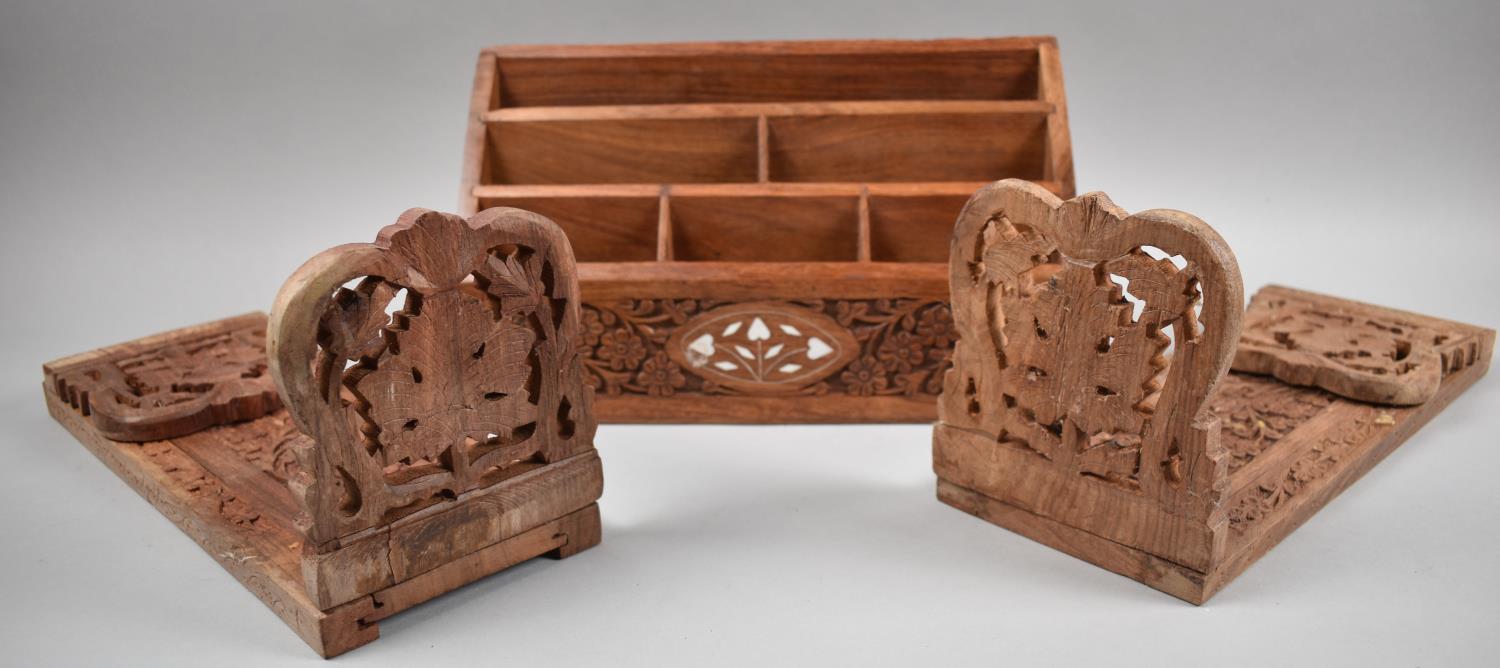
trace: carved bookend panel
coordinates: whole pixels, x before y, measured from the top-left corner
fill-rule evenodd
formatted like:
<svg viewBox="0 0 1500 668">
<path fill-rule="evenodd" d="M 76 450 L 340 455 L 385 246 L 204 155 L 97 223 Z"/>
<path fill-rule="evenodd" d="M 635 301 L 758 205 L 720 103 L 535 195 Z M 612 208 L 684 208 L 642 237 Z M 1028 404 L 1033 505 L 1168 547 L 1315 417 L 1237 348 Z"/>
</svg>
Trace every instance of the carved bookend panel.
<svg viewBox="0 0 1500 668">
<path fill-rule="evenodd" d="M 414 208 L 380 233 L 375 243 L 339 246 L 311 259 L 290 278 L 278 296 L 271 322 L 271 369 L 299 426 L 317 442 L 296 452 L 304 474 L 292 481 L 308 509 L 307 532 L 314 545 L 376 526 L 593 448 L 592 390 L 584 386 L 576 347 L 580 316 L 574 260 L 563 232 L 542 217 L 514 209 L 491 209 L 469 219 Z"/>
<path fill-rule="evenodd" d="M 1012 180 L 997 183 L 977 193 L 961 214 L 952 243 L 950 285 L 959 341 L 939 406 L 941 425 L 968 431 L 967 439 L 1007 453 L 1017 467 L 966 483 L 1001 488 L 1012 502 L 1048 514 L 1078 513 L 1093 523 L 1114 521 L 1092 512 L 1096 503 L 1123 503 L 1142 510 L 1112 526 L 1093 527 L 1124 543 L 1170 546 L 1164 538 L 1179 521 L 1197 526 L 1200 542 L 1174 558 L 1202 563 L 1216 547 L 1227 462 L 1219 442 L 1218 419 L 1207 410 L 1207 400 L 1228 369 L 1240 327 L 1242 291 L 1237 265 L 1223 240 L 1201 221 L 1181 212 L 1158 210 L 1128 215 L 1098 193 L 1063 202 L 1034 184 Z M 956 458 L 987 455 L 939 447 L 939 472 Z"/>
<path fill-rule="evenodd" d="M 1316 387 L 1356 400 L 1393 405 L 1418 405 L 1435 396 L 1444 377 L 1473 363 L 1477 356 L 1477 337 L 1430 318 L 1406 315 L 1383 308 L 1305 296 L 1274 289 L 1253 296 L 1246 317 L 1246 325 L 1234 361 L 1234 371 L 1270 375 L 1287 384 Z"/>
<path fill-rule="evenodd" d="M 45 371 L 57 395 L 90 419 L 99 433 L 113 440 L 135 442 L 165 439 L 188 434 L 216 425 L 262 417 L 282 405 L 267 369 L 265 347 L 266 319 L 258 312 L 222 321 L 172 337 L 149 337 L 58 373 L 49 368 Z"/>
</svg>

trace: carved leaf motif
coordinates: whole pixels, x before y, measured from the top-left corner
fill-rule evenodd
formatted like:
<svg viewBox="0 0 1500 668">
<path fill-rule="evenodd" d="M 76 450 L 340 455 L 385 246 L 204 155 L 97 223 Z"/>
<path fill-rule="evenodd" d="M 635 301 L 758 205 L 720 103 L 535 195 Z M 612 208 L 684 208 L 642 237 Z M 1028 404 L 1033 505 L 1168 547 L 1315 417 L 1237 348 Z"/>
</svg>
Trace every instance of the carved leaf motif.
<svg viewBox="0 0 1500 668">
<path fill-rule="evenodd" d="M 320 323 L 320 344 L 341 359 L 353 359 L 363 352 L 379 344 L 383 329 L 390 321 L 384 309 L 395 296 L 397 288 L 381 279 L 374 277 L 366 277 L 353 289 L 341 288 L 333 297 Z"/>
<path fill-rule="evenodd" d="M 542 290 L 543 286 L 539 276 L 540 270 L 537 266 L 541 261 L 528 251 L 516 249 L 502 249 L 489 255 L 477 273 L 483 281 L 486 291 L 500 298 L 507 312 L 534 309 L 543 298 Z"/>
<path fill-rule="evenodd" d="M 418 311 L 401 313 L 405 328 L 387 333 L 393 344 L 379 360 L 376 369 L 353 379 L 352 386 L 368 404 L 367 417 L 379 430 L 377 438 L 387 464 L 422 460 L 436 461 L 449 447 L 463 443 L 466 437 L 484 442 L 489 434 L 505 433 L 536 418 L 536 410 L 524 388 L 531 370 L 526 358 L 536 336 L 531 329 L 509 318 L 494 322 L 487 304 L 480 298 L 458 289 L 423 298 Z"/>
<path fill-rule="evenodd" d="M 270 368 L 291 399 L 290 414 L 314 440 L 288 446 L 300 469 L 287 483 L 308 510 L 307 539 L 320 544 L 449 502 L 456 497 L 591 449 L 595 425 L 575 346 L 602 338 L 614 319 L 579 322 L 573 300 L 578 288 L 571 253 L 562 230 L 540 217 L 513 209 L 493 209 L 470 219 L 414 208 L 380 232 L 373 244 L 347 244 L 318 255 L 289 279 L 278 296 L 271 326 L 276 350 Z M 650 377 L 675 381 L 670 368 Z"/>
</svg>

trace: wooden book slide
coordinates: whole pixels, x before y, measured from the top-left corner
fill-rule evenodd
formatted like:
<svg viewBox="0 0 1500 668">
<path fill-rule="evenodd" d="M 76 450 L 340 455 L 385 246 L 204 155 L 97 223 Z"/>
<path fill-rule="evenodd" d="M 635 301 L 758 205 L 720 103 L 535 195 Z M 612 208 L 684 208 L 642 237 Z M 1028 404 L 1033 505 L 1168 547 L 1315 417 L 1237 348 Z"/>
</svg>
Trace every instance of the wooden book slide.
<svg viewBox="0 0 1500 668">
<path fill-rule="evenodd" d="M 270 315 L 252 314 L 170 332 L 45 364 L 45 398 L 52 414 L 92 452 L 190 536 L 323 656 L 331 657 L 378 638 L 378 620 L 539 554 L 561 558 L 598 544 L 602 472 L 593 442 L 592 390 L 584 385 L 577 347 L 580 313 L 574 259 L 562 230 L 542 217 L 513 209 L 494 209 L 468 219 L 424 210 L 410 210 L 371 243 L 339 246 L 314 257 L 285 282 Z"/>
<path fill-rule="evenodd" d="M 577 253 L 585 305 L 585 364 L 602 420 L 651 422 L 932 421 L 952 341 L 944 266 L 952 220 L 973 190 L 999 178 L 1024 178 L 1071 197 L 1074 178 L 1057 42 L 1049 37 L 1010 38 L 915 41 L 895 40 L 493 47 L 479 54 L 460 194 L 466 212 L 508 205 L 538 212 L 563 226 Z"/>
<path fill-rule="evenodd" d="M 1225 241 L 1200 220 L 1182 212 L 1155 209 L 1128 216 L 1100 193 L 1065 201 L 1030 183 L 1003 180 L 979 191 L 964 208 L 952 237 L 950 279 L 959 343 L 943 388 L 933 446 L 939 499 L 979 517 L 1195 604 L 1206 600 L 1392 451 L 1488 370 L 1494 341 L 1491 330 L 1275 286 L 1262 289 L 1244 311 L 1240 272 Z"/>
</svg>

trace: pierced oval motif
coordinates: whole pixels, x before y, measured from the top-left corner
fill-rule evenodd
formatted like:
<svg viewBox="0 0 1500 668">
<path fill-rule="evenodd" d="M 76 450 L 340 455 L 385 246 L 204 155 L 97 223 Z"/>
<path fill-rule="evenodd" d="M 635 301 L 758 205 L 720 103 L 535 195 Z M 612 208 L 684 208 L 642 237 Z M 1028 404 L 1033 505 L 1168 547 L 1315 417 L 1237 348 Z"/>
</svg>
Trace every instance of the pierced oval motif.
<svg viewBox="0 0 1500 668">
<path fill-rule="evenodd" d="M 826 315 L 809 309 L 781 303 L 758 302 L 726 306 L 699 314 L 673 333 L 667 343 L 668 354 L 682 367 L 708 380 L 745 392 L 761 394 L 791 393 L 828 377 L 849 363 L 858 353 L 858 343 L 850 332 Z"/>
</svg>

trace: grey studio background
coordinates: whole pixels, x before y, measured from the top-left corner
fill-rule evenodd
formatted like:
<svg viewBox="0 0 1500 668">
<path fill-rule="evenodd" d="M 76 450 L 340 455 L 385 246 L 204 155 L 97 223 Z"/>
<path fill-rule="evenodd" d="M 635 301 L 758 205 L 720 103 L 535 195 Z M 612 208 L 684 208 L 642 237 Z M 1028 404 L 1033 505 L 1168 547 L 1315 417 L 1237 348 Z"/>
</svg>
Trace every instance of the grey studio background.
<svg viewBox="0 0 1500 668">
<path fill-rule="evenodd" d="M 0 7 L 0 265 L 6 296 L 0 347 L 0 664 L 252 665 L 319 661 L 289 629 L 47 417 L 39 389 L 42 361 L 170 328 L 267 307 L 283 279 L 306 258 L 332 244 L 368 240 L 407 207 L 454 208 L 474 54 L 489 43 L 970 36 L 1057 34 L 1061 43 L 1080 191 L 1107 190 L 1125 209 L 1182 208 L 1212 223 L 1237 251 L 1248 291 L 1273 281 L 1483 325 L 1500 326 L 1496 184 L 1500 182 L 1499 6 L 1494 3 L 1331 3 L 901 2 L 395 3 L 5 2 Z M 832 664 L 837 665 L 1458 665 L 1488 663 L 1500 652 L 1500 495 L 1499 382 L 1487 377 L 1379 467 L 1200 609 L 947 508 L 934 500 L 927 426 L 695 427 L 603 426 L 597 436 L 606 471 L 603 545 L 564 562 L 533 561 L 381 623 L 383 639 L 338 660 L 345 665 L 479 663 L 519 666 Z"/>
</svg>

